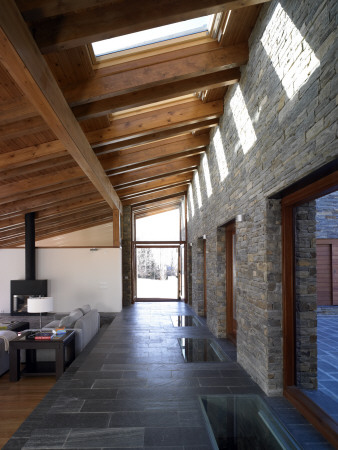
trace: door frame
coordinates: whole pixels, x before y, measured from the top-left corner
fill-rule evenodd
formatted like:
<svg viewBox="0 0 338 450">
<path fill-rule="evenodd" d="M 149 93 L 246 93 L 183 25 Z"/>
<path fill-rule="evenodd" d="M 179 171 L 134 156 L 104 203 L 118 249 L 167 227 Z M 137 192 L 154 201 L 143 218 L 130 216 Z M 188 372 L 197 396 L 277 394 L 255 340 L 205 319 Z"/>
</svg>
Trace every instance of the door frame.
<svg viewBox="0 0 338 450">
<path fill-rule="evenodd" d="M 296 350 L 295 301 L 296 300 L 295 291 L 295 208 L 301 204 L 318 198 L 333 192 L 338 189 L 338 170 L 329 175 L 318 180 L 282 198 L 282 269 L 283 299 L 283 391 L 284 395 L 301 413 L 310 423 L 312 423 L 325 438 L 335 446 L 338 442 L 338 428 L 336 422 L 296 386 Z"/>
<path fill-rule="evenodd" d="M 180 301 L 180 287 L 179 283 L 180 279 L 179 273 L 180 255 L 180 251 L 181 245 L 186 243 L 183 241 L 179 241 L 175 242 L 171 241 L 159 241 L 153 242 L 143 241 L 133 242 L 133 267 L 132 276 L 134 289 L 133 294 L 133 302 L 151 302 Z M 137 248 L 175 248 L 178 250 L 177 254 L 178 258 L 177 279 L 178 287 L 177 298 L 173 299 L 174 298 L 138 298 L 137 293 Z"/>
<path fill-rule="evenodd" d="M 234 259 L 234 251 L 233 238 L 236 234 L 236 224 L 235 219 L 225 225 L 225 242 L 226 264 L 226 332 L 227 338 L 231 340 L 236 345 L 236 334 L 237 328 L 235 323 L 234 314 L 234 279 L 233 275 L 234 265 L 233 263 Z"/>
</svg>

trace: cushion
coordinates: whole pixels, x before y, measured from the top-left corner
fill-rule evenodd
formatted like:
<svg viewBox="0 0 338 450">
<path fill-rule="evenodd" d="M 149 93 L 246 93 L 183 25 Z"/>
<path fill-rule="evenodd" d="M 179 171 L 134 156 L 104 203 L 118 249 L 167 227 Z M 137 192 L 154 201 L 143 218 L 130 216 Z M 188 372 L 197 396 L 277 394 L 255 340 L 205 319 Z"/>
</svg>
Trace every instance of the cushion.
<svg viewBox="0 0 338 450">
<path fill-rule="evenodd" d="M 55 320 L 43 326 L 43 328 L 55 328 L 59 327 L 60 320 Z"/>
<path fill-rule="evenodd" d="M 68 315 L 70 316 L 76 321 L 84 315 L 83 311 L 81 310 L 83 309 L 78 308 L 76 309 L 75 309 Z"/>
<path fill-rule="evenodd" d="M 69 315 L 62 318 L 59 323 L 59 327 L 72 328 L 73 328 L 74 325 L 77 319 L 74 319 L 74 316 L 71 316 Z"/>
<path fill-rule="evenodd" d="M 90 305 L 88 304 L 81 306 L 80 310 L 81 309 L 83 313 L 83 315 L 84 315 L 88 313 L 91 309 Z"/>
</svg>

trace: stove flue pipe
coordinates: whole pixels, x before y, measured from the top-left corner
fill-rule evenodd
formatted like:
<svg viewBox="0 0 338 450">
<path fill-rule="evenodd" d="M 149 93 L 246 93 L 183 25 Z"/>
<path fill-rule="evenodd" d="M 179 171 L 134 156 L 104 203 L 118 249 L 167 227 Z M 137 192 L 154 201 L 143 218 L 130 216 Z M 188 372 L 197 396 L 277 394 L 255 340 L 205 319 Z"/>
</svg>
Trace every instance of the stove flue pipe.
<svg viewBox="0 0 338 450">
<path fill-rule="evenodd" d="M 25 280 L 36 280 L 35 261 L 35 212 L 25 213 Z"/>
</svg>

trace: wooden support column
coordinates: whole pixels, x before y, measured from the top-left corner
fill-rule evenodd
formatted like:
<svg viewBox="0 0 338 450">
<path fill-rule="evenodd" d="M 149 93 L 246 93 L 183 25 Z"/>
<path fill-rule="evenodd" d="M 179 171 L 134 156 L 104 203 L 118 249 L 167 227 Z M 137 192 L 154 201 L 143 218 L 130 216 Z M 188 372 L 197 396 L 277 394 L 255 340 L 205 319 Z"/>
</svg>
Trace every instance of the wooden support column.
<svg viewBox="0 0 338 450">
<path fill-rule="evenodd" d="M 120 220 L 121 222 L 120 214 L 118 210 L 114 210 L 113 213 L 113 247 L 116 248 L 120 248 L 121 246 L 121 227 Z"/>
</svg>

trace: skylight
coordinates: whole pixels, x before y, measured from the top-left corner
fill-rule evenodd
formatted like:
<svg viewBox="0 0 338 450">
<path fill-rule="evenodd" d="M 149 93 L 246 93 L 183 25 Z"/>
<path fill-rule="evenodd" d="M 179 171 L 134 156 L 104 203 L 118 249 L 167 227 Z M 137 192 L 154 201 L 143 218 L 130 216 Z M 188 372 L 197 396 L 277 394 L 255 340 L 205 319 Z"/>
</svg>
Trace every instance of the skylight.
<svg viewBox="0 0 338 450">
<path fill-rule="evenodd" d="M 121 36 L 92 43 L 93 50 L 96 57 L 144 46 L 169 40 L 198 33 L 207 31 L 211 17 L 210 15 L 175 23 L 142 31 Z"/>
</svg>

